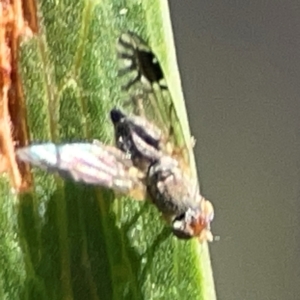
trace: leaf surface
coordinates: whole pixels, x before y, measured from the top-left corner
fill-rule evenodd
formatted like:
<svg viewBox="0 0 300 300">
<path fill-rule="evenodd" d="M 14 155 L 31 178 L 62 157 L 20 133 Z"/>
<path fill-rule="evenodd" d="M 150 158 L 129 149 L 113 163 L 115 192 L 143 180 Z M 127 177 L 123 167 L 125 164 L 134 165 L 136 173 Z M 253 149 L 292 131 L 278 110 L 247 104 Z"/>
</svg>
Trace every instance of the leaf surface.
<svg viewBox="0 0 300 300">
<path fill-rule="evenodd" d="M 10 299 L 207 299 L 215 299 L 215 294 L 207 244 L 199 245 L 196 241 L 182 242 L 172 237 L 156 209 L 152 205 L 123 198 L 115 199 L 111 191 L 73 183 L 33 168 L 34 178 L 34 191 L 17 197 L 10 191 L 7 179 L 3 174 L 0 180 L 2 205 L 0 213 L 1 245 L 0 294 Z M 109 119 L 109 110 L 116 106 L 122 107 L 122 100 L 116 55 L 116 41 L 121 32 L 131 30 L 147 39 L 162 64 L 176 108 L 184 129 L 185 142 L 189 142 L 190 136 L 176 60 L 167 1 L 81 1 L 66 0 L 62 1 L 41 1 L 37 3 L 40 26 L 38 35 L 23 41 L 20 56 L 20 70 L 22 75 L 31 141 L 40 142 L 66 142 L 99 140 L 112 144 L 113 128 Z"/>
</svg>

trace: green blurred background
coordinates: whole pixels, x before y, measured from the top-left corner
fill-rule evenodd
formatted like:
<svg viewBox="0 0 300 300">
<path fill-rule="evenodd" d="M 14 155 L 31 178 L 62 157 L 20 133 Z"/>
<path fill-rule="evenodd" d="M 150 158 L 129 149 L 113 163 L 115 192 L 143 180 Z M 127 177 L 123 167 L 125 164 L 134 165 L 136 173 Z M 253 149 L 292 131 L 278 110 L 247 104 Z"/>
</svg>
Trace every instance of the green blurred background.
<svg viewBox="0 0 300 300">
<path fill-rule="evenodd" d="M 224 300 L 257 299 L 300 299 L 299 221 L 300 205 L 299 201 L 300 105 L 299 99 L 300 89 L 300 1 L 202 1 L 169 1 L 181 75 L 193 133 L 197 139 L 196 153 L 203 194 L 214 202 L 216 209 L 216 218 L 213 224 L 213 231 L 221 239 L 210 246 L 218 299 Z"/>
</svg>

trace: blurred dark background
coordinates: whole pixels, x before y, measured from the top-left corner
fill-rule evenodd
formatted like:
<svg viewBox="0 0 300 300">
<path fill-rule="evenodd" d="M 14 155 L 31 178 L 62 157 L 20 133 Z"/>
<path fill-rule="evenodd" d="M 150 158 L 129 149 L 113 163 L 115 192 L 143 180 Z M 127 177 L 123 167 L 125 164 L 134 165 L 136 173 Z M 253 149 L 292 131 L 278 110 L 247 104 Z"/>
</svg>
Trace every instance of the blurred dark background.
<svg viewBox="0 0 300 300">
<path fill-rule="evenodd" d="M 224 300 L 281 299 L 300 299 L 300 213 L 299 190 L 300 134 L 300 6 L 299 0 L 277 1 L 169 1 L 183 87 L 189 113 L 192 132 L 197 139 L 196 154 L 201 183 L 202 193 L 215 204 L 216 215 L 212 231 L 221 238 L 210 245 L 216 287 L 218 299 Z"/>
</svg>

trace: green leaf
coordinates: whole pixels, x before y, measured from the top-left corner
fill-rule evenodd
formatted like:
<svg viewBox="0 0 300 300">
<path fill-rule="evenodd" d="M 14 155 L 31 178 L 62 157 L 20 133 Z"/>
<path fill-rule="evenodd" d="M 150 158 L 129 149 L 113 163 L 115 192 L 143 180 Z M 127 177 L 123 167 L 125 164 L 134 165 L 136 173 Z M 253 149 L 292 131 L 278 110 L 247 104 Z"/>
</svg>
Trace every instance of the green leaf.
<svg viewBox="0 0 300 300">
<path fill-rule="evenodd" d="M 3 175 L 0 181 L 0 189 L 2 204 L 0 214 L 1 265 L 0 274 L 0 299 L 201 299 L 215 299 L 215 294 L 208 248 L 206 244 L 199 245 L 196 241 L 188 242 L 179 241 L 170 234 L 158 212 L 152 205 L 123 198 L 114 199 L 112 191 L 85 186 L 61 179 L 33 168 L 35 191 L 16 197 L 9 189 L 7 178 Z M 117 38 L 122 31 L 131 30 L 146 38 L 161 62 L 181 121 L 183 125 L 186 143 L 190 136 L 177 65 L 167 1 L 154 0 L 132 1 L 65 1 L 39 1 L 40 34 L 22 43 L 20 68 L 22 74 L 31 140 L 60 142 L 101 140 L 112 144 L 113 130 L 109 120 L 109 110 L 116 105 L 122 106 L 122 101 L 115 47 Z"/>
</svg>

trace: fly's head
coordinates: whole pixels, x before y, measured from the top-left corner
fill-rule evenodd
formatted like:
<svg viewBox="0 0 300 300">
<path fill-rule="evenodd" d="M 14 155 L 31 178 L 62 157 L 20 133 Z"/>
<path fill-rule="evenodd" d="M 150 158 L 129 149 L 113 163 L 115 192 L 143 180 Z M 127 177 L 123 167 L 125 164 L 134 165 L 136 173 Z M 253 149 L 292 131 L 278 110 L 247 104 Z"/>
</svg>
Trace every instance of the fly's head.
<svg viewBox="0 0 300 300">
<path fill-rule="evenodd" d="M 202 198 L 200 208 L 196 209 L 194 208 L 190 208 L 185 212 L 174 219 L 172 223 L 172 233 L 180 239 L 186 239 L 197 238 L 200 242 L 207 241 L 213 241 L 213 236 L 210 230 L 210 223 L 212 222 L 214 215 L 214 210 L 211 202 Z"/>
</svg>

